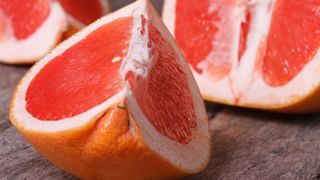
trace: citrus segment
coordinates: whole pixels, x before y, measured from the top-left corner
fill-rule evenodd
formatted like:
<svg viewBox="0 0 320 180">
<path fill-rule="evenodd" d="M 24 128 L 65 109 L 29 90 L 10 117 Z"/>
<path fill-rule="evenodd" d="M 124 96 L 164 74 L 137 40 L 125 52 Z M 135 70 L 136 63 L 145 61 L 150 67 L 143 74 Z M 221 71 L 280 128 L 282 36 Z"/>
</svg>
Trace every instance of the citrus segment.
<svg viewBox="0 0 320 180">
<path fill-rule="evenodd" d="M 292 80 L 304 67 L 309 61 L 311 61 L 317 52 L 320 46 L 320 0 L 293 1 L 277 0 L 275 4 L 271 22 L 270 29 L 267 40 L 267 45 L 266 54 L 263 61 L 263 75 L 265 82 L 272 86 L 281 86 L 286 84 Z M 286 18 L 279 18 L 284 17 Z"/>
<path fill-rule="evenodd" d="M 103 102 L 118 92 L 124 87 L 119 73 L 119 69 L 121 64 L 121 60 L 126 54 L 124 53 L 128 46 L 128 42 L 131 35 L 132 21 L 132 17 L 123 17 L 100 27 L 91 33 L 86 37 L 49 62 L 37 75 L 31 83 L 26 94 L 27 110 L 35 117 L 41 120 L 57 120 L 73 116 L 81 113 Z M 105 37 L 109 34 L 112 34 L 112 36 Z"/>
<path fill-rule="evenodd" d="M 206 58 L 212 49 L 212 42 L 216 33 L 218 29 L 215 24 L 213 20 L 219 21 L 219 15 L 215 12 L 209 10 L 210 4 L 209 0 L 196 1 L 188 0 L 178 0 L 176 7 L 177 14 L 176 15 L 176 31 L 175 36 L 178 43 L 183 50 L 186 56 L 193 68 L 199 72 L 201 72 L 201 69 L 199 69 L 198 64 Z M 187 22 L 186 19 L 190 19 Z M 187 28 L 192 27 L 194 28 Z"/>
<path fill-rule="evenodd" d="M 46 19 L 49 16 L 50 12 L 50 0 L 29 0 L 22 3 L 21 2 L 20 0 L 0 0 L 0 11 L 11 20 L 11 23 L 14 34 L 17 40 L 22 40 L 28 38 L 31 34 L 35 32 Z"/>
<path fill-rule="evenodd" d="M 233 57 L 229 52 L 234 50 L 233 43 L 236 36 L 236 26 L 232 26 L 238 17 L 238 7 L 244 6 L 243 5 L 242 1 L 229 0 L 217 1 L 203 0 L 205 1 L 177 0 L 175 9 L 176 13 L 175 26 L 175 38 L 185 54 L 189 62 L 197 73 L 202 74 L 202 71 L 206 71 L 215 79 L 221 79 L 230 73 L 232 66 Z M 228 29 L 223 29 L 222 26 L 228 26 Z"/>
<path fill-rule="evenodd" d="M 104 11 L 101 5 L 100 0 L 76 0 L 78 1 L 70 0 L 58 0 L 67 13 L 84 24 L 89 24 L 104 15 Z"/>
<path fill-rule="evenodd" d="M 152 124 L 161 134 L 171 139 L 183 144 L 189 144 L 192 138 L 192 129 L 196 127 L 196 119 L 193 107 L 194 106 L 188 85 L 188 79 L 182 68 L 178 63 L 177 57 L 169 43 L 165 41 L 157 29 L 150 23 L 148 29 L 149 39 L 148 46 L 151 47 L 153 62 L 149 71 L 148 76 L 144 78 L 138 75 L 133 87 L 133 92 L 141 109 Z M 146 32 L 143 28 L 141 32 Z"/>
</svg>

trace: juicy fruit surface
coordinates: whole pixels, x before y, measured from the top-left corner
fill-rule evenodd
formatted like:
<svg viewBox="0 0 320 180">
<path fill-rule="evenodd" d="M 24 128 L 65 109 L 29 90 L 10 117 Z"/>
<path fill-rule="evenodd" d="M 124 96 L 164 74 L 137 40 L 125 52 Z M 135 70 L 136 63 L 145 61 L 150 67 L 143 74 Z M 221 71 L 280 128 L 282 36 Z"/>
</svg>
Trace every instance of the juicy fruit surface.
<svg viewBox="0 0 320 180">
<path fill-rule="evenodd" d="M 0 13 L 7 17 L 6 19 L 0 17 L 0 20 L 9 21 L 11 25 L 13 33 L 17 40 L 23 40 L 27 38 L 35 32 L 43 23 L 50 14 L 50 6 L 51 0 L 30 0 L 21 2 L 21 0 L 0 0 Z M 1 32 L 1 24 L 8 27 L 8 24 L 4 24 L 4 22 L 0 22 L 0 34 Z M 1 34 L 0 39 L 1 41 Z"/>
<path fill-rule="evenodd" d="M 239 42 L 238 58 L 239 62 L 244 53 L 247 47 L 247 43 L 246 43 L 248 35 L 249 27 L 250 29 L 251 14 L 249 10 L 247 10 L 245 16 L 245 20 L 241 22 L 241 26 Z"/>
<path fill-rule="evenodd" d="M 218 27 L 212 22 L 219 19 L 216 12 L 208 13 L 208 7 L 211 5 L 209 0 L 198 1 L 198 2 L 190 0 L 181 0 L 177 1 L 176 8 L 176 25 L 175 36 L 177 41 L 183 50 L 186 56 L 190 63 L 196 70 L 201 71 L 197 66 L 204 59 L 208 56 L 212 49 L 212 42 L 214 38 L 215 33 Z M 193 27 L 191 28 L 185 28 L 187 27 Z"/>
<path fill-rule="evenodd" d="M 289 1 L 285 0 L 278 0 L 275 5 L 270 27 L 269 34 L 267 40 L 267 48 L 263 63 L 263 68 L 262 70 L 265 82 L 272 86 L 280 86 L 285 84 L 292 80 L 315 55 L 320 47 L 320 0 L 307 0 L 301 1 L 293 0 Z"/>
<path fill-rule="evenodd" d="M 69 14 L 76 19 L 85 24 L 89 24 L 104 15 L 104 13 L 100 3 L 99 0 L 80 0 L 76 1 L 72 0 L 59 0 L 59 1 L 62 6 L 66 11 Z"/>
<path fill-rule="evenodd" d="M 41 70 L 32 81 L 28 87 L 26 96 L 27 110 L 33 116 L 41 120 L 57 120 L 77 115 L 103 102 L 121 90 L 124 86 L 119 73 L 119 69 L 121 64 L 120 60 L 126 55 L 124 49 L 128 48 L 128 42 L 131 36 L 132 21 L 131 17 L 120 18 L 98 28 L 82 40 L 77 43 L 52 60 L 44 67 Z"/>
<path fill-rule="evenodd" d="M 232 67 L 232 58 L 230 53 L 233 49 L 233 40 L 236 33 L 236 29 L 233 25 L 236 16 L 238 19 L 238 15 L 234 13 L 238 7 L 243 5 L 242 1 L 226 0 L 219 1 L 217 0 L 212 1 L 210 0 L 197 1 L 189 0 L 176 0 L 176 15 L 175 36 L 178 43 L 184 52 L 187 58 L 194 70 L 201 74 L 205 71 L 209 73 L 214 79 L 220 79 L 229 74 Z M 228 26 L 228 29 L 223 29 L 222 26 Z"/>
<path fill-rule="evenodd" d="M 0 41 L 3 39 L 5 34 L 4 35 L 5 31 L 5 19 L 4 15 L 0 12 Z"/>
<path fill-rule="evenodd" d="M 150 24 L 148 28 L 149 39 L 148 46 L 150 46 L 154 60 L 148 73 L 149 74 L 146 78 L 136 77 L 136 81 L 134 84 L 133 91 L 139 105 L 139 106 L 154 127 L 163 135 L 179 143 L 188 144 L 192 139 L 192 130 L 197 126 L 193 101 L 188 83 L 188 78 L 181 66 L 178 62 L 178 58 L 170 45 L 165 40 L 157 29 L 151 24 Z"/>
<path fill-rule="evenodd" d="M 273 87 L 285 85 L 297 76 L 307 63 L 310 62 L 318 51 L 320 44 L 320 0 L 314 0 L 300 1 L 272 0 L 268 1 L 269 6 L 263 8 L 272 9 L 270 25 L 266 24 L 269 28 L 268 33 L 261 39 L 260 48 L 255 52 L 257 58 L 247 59 L 243 55 L 248 51 L 252 51 L 252 47 L 247 47 L 248 43 L 259 30 L 253 25 L 253 21 L 260 17 L 255 16 L 257 9 L 255 9 L 258 3 L 263 4 L 259 1 L 235 0 L 205 0 L 200 2 L 189 0 L 176 0 L 176 9 L 175 37 L 195 71 L 201 75 L 204 70 L 214 79 L 218 80 L 228 76 L 232 68 L 236 68 L 243 61 L 253 61 L 257 60 L 257 65 L 256 70 L 262 74 L 264 82 L 268 85 Z M 236 49 L 236 58 L 232 47 L 238 40 L 238 45 Z M 237 29 L 234 25 L 238 18 L 242 18 Z M 237 41 L 229 39 L 235 35 L 237 36 Z M 232 16 L 230 15 L 238 12 L 238 16 Z M 234 63 L 235 58 L 239 63 Z M 205 66 L 198 66 L 205 63 Z M 215 75 L 220 78 L 214 78 Z"/>
</svg>

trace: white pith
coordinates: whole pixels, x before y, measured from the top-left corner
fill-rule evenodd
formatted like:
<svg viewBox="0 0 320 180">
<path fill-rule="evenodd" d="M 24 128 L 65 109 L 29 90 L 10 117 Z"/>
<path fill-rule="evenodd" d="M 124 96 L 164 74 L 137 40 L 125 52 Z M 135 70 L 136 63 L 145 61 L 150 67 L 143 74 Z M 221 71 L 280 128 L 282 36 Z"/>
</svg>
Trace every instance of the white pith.
<svg viewBox="0 0 320 180">
<path fill-rule="evenodd" d="M 149 2 L 145 0 L 140 0 L 122 9 L 121 9 L 102 18 L 84 29 L 57 47 L 48 55 L 33 67 L 24 78 L 18 87 L 12 105 L 11 114 L 16 120 L 18 125 L 30 130 L 41 132 L 56 132 L 68 130 L 81 127 L 98 119 L 111 105 L 116 103 L 125 98 L 127 107 L 131 118 L 136 122 L 146 143 L 150 148 L 153 151 L 164 159 L 180 169 L 190 173 L 197 172 L 204 168 L 209 159 L 210 147 L 210 136 L 208 126 L 207 116 L 202 99 L 191 72 L 184 58 L 170 34 L 154 10 L 150 6 Z M 141 67 L 133 66 L 132 59 L 137 60 L 145 65 L 152 61 L 152 56 L 146 47 L 146 42 L 140 42 L 149 40 L 146 31 L 146 36 L 138 37 L 137 31 L 140 25 L 141 14 L 158 29 L 159 29 L 162 35 L 172 46 L 179 58 L 179 62 L 185 71 L 188 77 L 188 82 L 193 100 L 196 114 L 197 126 L 193 130 L 193 136 L 190 144 L 181 144 L 166 137 L 160 134 L 143 114 L 136 101 L 129 87 L 126 88 L 101 104 L 81 114 L 66 119 L 55 121 L 41 121 L 33 117 L 26 110 L 26 104 L 25 97 L 28 86 L 37 73 L 52 59 L 81 40 L 87 35 L 99 27 L 120 17 L 133 16 L 134 18 L 133 33 L 129 45 L 129 49 L 127 55 L 123 60 L 128 62 L 120 68 L 123 79 L 129 70 L 133 71 L 142 76 L 147 76 L 148 68 L 141 71 Z M 133 46 L 139 44 L 137 48 Z"/>
<path fill-rule="evenodd" d="M 67 12 L 66 14 L 68 22 L 78 29 L 79 29 L 79 30 L 84 28 L 85 26 L 86 28 L 86 25 L 73 17 L 73 16 L 68 14 Z M 99 0 L 100 4 L 102 8 L 103 12 L 104 15 L 109 13 L 110 12 L 110 8 L 108 0 Z"/>
<path fill-rule="evenodd" d="M 60 5 L 56 2 L 52 2 L 50 13 L 48 17 L 40 27 L 31 35 L 27 39 L 21 40 L 16 40 L 15 36 L 14 36 L 10 21 L 7 18 L 5 23 L 7 28 L 3 29 L 5 34 L 1 40 L 0 38 L 0 61 L 8 63 L 21 62 L 28 63 L 33 62 L 38 59 L 44 56 L 57 42 L 62 33 L 66 26 L 66 21 L 64 13 Z"/>
<path fill-rule="evenodd" d="M 147 17 L 145 14 L 146 10 L 142 8 L 138 9 L 133 13 L 134 21 L 133 25 L 132 34 L 127 55 L 123 60 L 120 70 L 120 74 L 125 81 L 126 75 L 127 73 L 131 71 L 135 73 L 137 75 L 142 77 L 146 77 L 147 75 L 147 68 L 149 67 L 150 63 L 150 59 L 152 59 L 152 56 L 150 48 L 148 48 L 148 29 L 145 29 L 145 33 L 141 36 L 140 32 L 143 28 L 141 25 L 142 18 L 141 15 L 144 15 L 145 19 Z"/>
<path fill-rule="evenodd" d="M 234 57 L 232 61 L 232 69 L 229 75 L 222 79 L 217 81 L 212 78 L 205 73 L 199 74 L 195 71 L 192 70 L 199 87 L 203 96 L 210 99 L 214 99 L 218 101 L 234 104 L 255 104 L 261 106 L 271 106 L 275 108 L 282 107 L 299 100 L 307 95 L 320 85 L 320 49 L 310 62 L 305 65 L 301 72 L 285 85 L 277 87 L 273 87 L 265 83 L 261 74 L 261 70 L 255 68 L 256 58 L 258 49 L 263 40 L 265 40 L 268 33 L 271 20 L 273 7 L 276 1 L 277 0 L 253 0 L 249 1 L 249 5 L 252 9 L 251 21 L 247 38 L 247 47 L 239 63 L 237 55 L 238 51 L 238 45 L 233 53 L 229 56 Z M 176 0 L 166 0 L 163 11 L 163 19 L 173 36 L 175 32 L 175 18 Z M 237 37 L 233 44 L 239 44 L 239 37 Z M 242 17 L 245 15 L 243 11 Z"/>
<path fill-rule="evenodd" d="M 238 46 L 239 42 L 240 28 L 241 21 L 245 19 L 244 14 L 245 10 L 243 6 L 234 6 L 236 7 L 230 6 L 227 12 L 220 12 L 219 17 L 230 17 L 228 18 L 223 18 L 218 22 L 216 26 L 218 27 L 222 26 L 223 27 L 228 27 L 221 30 L 217 31 L 215 41 L 212 43 L 215 48 L 215 51 L 211 51 L 205 59 L 205 60 L 198 64 L 198 68 L 205 70 L 208 65 L 212 59 L 221 59 L 221 61 L 215 61 L 214 64 L 220 67 L 225 63 L 237 64 Z M 210 6 L 207 13 L 211 13 L 219 8 L 224 1 L 219 0 L 215 0 L 215 4 Z M 230 53 L 223 53 L 226 47 L 230 47 L 229 48 Z M 210 76 L 208 72 L 204 71 L 204 76 Z M 229 12 L 229 10 L 231 7 L 233 11 Z M 233 33 L 229 33 L 230 30 Z"/>
</svg>

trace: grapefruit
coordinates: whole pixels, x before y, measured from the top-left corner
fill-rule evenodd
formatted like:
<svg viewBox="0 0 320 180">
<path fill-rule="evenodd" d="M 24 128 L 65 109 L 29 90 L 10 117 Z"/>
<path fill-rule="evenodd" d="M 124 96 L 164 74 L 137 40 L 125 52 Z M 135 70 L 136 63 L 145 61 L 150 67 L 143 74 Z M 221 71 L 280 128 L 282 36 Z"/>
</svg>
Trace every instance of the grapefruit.
<svg viewBox="0 0 320 180">
<path fill-rule="evenodd" d="M 66 25 L 65 16 L 63 11 L 59 4 L 55 1 L 47 0 L 30 0 L 26 1 L 14 0 L 0 0 L 0 62 L 12 64 L 19 63 L 31 63 L 44 56 L 59 40 Z"/>
<path fill-rule="evenodd" d="M 67 15 L 68 20 L 70 24 L 69 31 L 75 32 L 83 28 L 106 14 L 111 11 L 110 10 L 108 0 L 58 0 L 61 5 L 66 13 Z"/>
<path fill-rule="evenodd" d="M 82 179 L 156 179 L 173 178 L 195 173 L 200 171 L 208 164 L 210 153 L 210 137 L 207 116 L 201 95 L 186 61 L 171 35 L 149 1 L 140 0 L 100 19 L 62 43 L 30 69 L 18 85 L 11 102 L 10 111 L 10 117 L 11 121 L 24 137 L 44 156 L 52 162 L 66 171 Z"/>
<path fill-rule="evenodd" d="M 319 49 L 320 43 L 320 0 L 293 1 L 281 0 L 268 0 L 264 1 L 254 0 L 205 0 L 201 1 L 189 0 L 166 0 L 163 12 L 163 19 L 187 58 L 203 97 L 208 100 L 234 105 L 276 111 L 297 113 L 302 112 L 312 112 L 320 110 L 320 53 Z"/>
</svg>

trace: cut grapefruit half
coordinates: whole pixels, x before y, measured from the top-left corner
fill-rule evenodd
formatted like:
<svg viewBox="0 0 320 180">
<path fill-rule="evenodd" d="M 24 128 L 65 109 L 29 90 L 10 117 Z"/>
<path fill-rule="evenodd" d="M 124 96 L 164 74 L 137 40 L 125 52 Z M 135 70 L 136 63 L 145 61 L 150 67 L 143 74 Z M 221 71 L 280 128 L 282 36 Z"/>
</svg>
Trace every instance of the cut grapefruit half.
<svg viewBox="0 0 320 180">
<path fill-rule="evenodd" d="M 189 0 L 166 0 L 163 12 L 163 19 L 187 58 L 204 99 L 228 104 L 284 112 L 311 112 L 320 110 L 320 53 L 319 49 L 320 43 L 320 0 L 293 1 L 279 0 L 205 0 L 201 1 Z"/>
<path fill-rule="evenodd" d="M 65 11 L 67 15 L 68 20 L 70 24 L 69 31 L 75 32 L 83 28 L 96 20 L 101 17 L 110 12 L 110 10 L 108 0 L 58 0 L 61 5 Z"/>
<path fill-rule="evenodd" d="M 57 2 L 49 0 L 30 0 L 26 1 L 14 0 L 0 0 L 0 62 L 12 64 L 19 63 L 32 63 L 41 58 L 53 47 L 56 45 L 60 38 L 66 25 L 66 21 L 64 13 L 61 7 Z"/>
<path fill-rule="evenodd" d="M 31 68 L 18 85 L 13 97 L 10 109 L 10 118 L 12 122 L 25 138 L 43 155 L 56 165 L 82 179 L 155 179 L 172 178 L 195 173 L 200 171 L 207 165 L 210 154 L 210 137 L 207 116 L 201 95 L 186 61 L 171 35 L 151 5 L 149 1 L 141 0 L 100 19 L 62 43 L 49 54 Z"/>
</svg>

